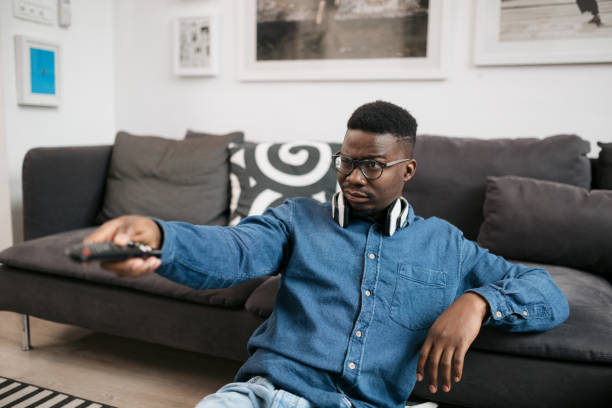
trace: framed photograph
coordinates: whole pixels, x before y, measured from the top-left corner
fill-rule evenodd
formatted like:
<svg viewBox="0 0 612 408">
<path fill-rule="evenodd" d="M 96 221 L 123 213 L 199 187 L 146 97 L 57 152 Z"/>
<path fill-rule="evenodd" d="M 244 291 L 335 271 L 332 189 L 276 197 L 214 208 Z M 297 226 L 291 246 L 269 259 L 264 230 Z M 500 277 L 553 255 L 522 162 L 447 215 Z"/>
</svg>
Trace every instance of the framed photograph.
<svg viewBox="0 0 612 408">
<path fill-rule="evenodd" d="M 241 0 L 236 2 L 238 13 L 238 74 L 240 80 L 251 81 L 323 80 L 385 80 L 408 79 L 444 79 L 444 68 L 443 43 L 448 33 L 449 11 L 450 3 L 445 0 Z"/>
<path fill-rule="evenodd" d="M 477 0 L 475 39 L 475 65 L 523 65 L 546 64 L 591 63 L 612 62 L 612 8 L 609 0 L 582 0 L 561 2 L 546 0 Z"/>
<path fill-rule="evenodd" d="M 217 75 L 219 70 L 219 45 L 218 38 L 219 34 L 218 17 L 214 15 L 204 15 L 206 16 L 188 17 L 180 17 L 174 20 L 173 25 L 173 46 L 174 74 L 180 76 L 210 76 Z"/>
<path fill-rule="evenodd" d="M 16 35 L 15 40 L 16 54 L 16 79 L 18 104 L 22 105 L 59 107 L 61 83 L 60 77 L 60 48 L 58 44 L 21 35 Z"/>
</svg>

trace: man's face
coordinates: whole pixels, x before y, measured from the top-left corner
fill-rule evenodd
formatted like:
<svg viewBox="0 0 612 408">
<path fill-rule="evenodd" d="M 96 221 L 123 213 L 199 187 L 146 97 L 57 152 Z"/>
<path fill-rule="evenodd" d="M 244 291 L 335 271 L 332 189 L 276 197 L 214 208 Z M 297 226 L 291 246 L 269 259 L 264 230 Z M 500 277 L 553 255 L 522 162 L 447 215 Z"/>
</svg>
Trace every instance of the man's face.
<svg viewBox="0 0 612 408">
<path fill-rule="evenodd" d="M 354 211 L 364 214 L 368 214 L 376 217 L 401 195 L 405 182 L 411 179 L 416 168 L 416 160 L 411 160 L 384 169 L 381 176 L 374 180 L 367 179 L 362 173 L 359 166 L 355 165 L 351 173 L 347 175 L 338 172 L 338 182 L 343 192 L 344 197 Z M 371 159 L 384 163 L 388 163 L 402 159 L 410 158 L 409 153 L 402 142 L 391 134 L 379 134 L 367 132 L 360 130 L 350 129 L 346 134 L 340 153 L 351 158 L 359 160 Z"/>
</svg>

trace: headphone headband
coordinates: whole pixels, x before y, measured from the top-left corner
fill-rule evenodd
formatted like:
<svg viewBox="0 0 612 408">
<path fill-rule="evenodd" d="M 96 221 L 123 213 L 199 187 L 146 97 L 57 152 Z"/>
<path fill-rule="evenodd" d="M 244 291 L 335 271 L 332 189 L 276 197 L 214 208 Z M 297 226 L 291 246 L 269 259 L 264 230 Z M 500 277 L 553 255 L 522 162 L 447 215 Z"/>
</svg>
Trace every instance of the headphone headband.
<svg viewBox="0 0 612 408">
<path fill-rule="evenodd" d="M 397 229 L 402 227 L 405 223 L 409 212 L 409 203 L 405 198 L 400 196 L 387 209 L 387 213 L 385 219 L 385 224 L 383 228 L 384 235 L 391 236 L 395 233 Z M 342 227 L 346 227 L 349 222 L 349 213 L 350 207 L 345 202 L 341 191 L 334 194 L 332 198 L 332 218 Z"/>
</svg>

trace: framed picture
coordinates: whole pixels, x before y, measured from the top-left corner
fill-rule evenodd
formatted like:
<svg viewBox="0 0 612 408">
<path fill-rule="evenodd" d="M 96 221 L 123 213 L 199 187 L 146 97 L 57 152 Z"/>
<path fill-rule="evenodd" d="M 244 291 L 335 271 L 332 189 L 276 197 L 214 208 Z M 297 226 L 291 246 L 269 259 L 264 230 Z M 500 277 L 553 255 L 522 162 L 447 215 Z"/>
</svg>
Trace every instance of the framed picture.
<svg viewBox="0 0 612 408">
<path fill-rule="evenodd" d="M 218 21 L 218 17 L 214 15 L 204 15 L 206 16 L 188 17 L 180 17 L 174 20 L 173 25 L 173 46 L 174 74 L 180 76 L 210 76 L 217 75 L 219 70 L 219 42 L 218 38 L 219 32 Z"/>
<path fill-rule="evenodd" d="M 475 65 L 514 65 L 592 63 L 612 62 L 612 14 L 607 3 L 602 5 L 609 11 L 600 15 L 599 6 L 604 0 L 583 0 L 560 2 L 544 0 L 477 0 L 475 32 Z"/>
<path fill-rule="evenodd" d="M 445 0 L 241 0 L 236 2 L 238 13 L 238 75 L 241 80 L 253 81 L 318 80 L 384 80 L 407 79 L 444 79 L 443 41 L 448 34 L 449 11 L 450 3 Z"/>
<path fill-rule="evenodd" d="M 60 101 L 61 78 L 60 73 L 60 46 L 54 43 L 24 36 L 18 34 L 15 38 L 16 56 L 16 78 L 18 103 L 22 105 L 41 106 L 48 106 L 55 107 L 59 105 Z"/>
</svg>

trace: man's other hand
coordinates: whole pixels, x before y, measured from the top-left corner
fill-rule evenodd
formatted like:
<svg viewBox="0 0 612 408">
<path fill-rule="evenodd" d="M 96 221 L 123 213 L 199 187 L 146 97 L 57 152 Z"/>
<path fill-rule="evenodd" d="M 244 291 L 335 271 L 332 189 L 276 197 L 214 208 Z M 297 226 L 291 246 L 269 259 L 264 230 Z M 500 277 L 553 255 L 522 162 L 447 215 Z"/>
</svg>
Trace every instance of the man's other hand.
<svg viewBox="0 0 612 408">
<path fill-rule="evenodd" d="M 158 249 L 161 243 L 161 232 L 156 222 L 149 218 L 143 216 L 129 215 L 119 217 L 106 222 L 95 231 L 84 239 L 83 243 L 88 244 L 98 242 L 106 242 L 111 241 L 118 245 L 123 246 L 128 245 L 130 241 L 146 244 L 153 248 Z M 118 276 L 125 277 L 135 277 L 153 273 L 161 264 L 161 259 L 154 257 L 143 258 L 130 258 L 124 261 L 106 262 L 101 263 L 102 267 L 113 272 Z"/>
<path fill-rule="evenodd" d="M 440 372 L 440 380 L 443 391 L 448 392 L 451 388 L 451 370 L 455 382 L 459 382 L 462 376 L 463 365 L 466 352 L 478 334 L 484 319 L 487 314 L 488 304 L 481 296 L 472 292 L 468 292 L 459 297 L 450 307 L 439 316 L 430 329 L 420 352 L 417 367 L 417 381 L 422 381 L 425 377 L 425 369 L 430 380 L 429 391 L 435 393 L 438 388 L 438 372 Z"/>
</svg>

